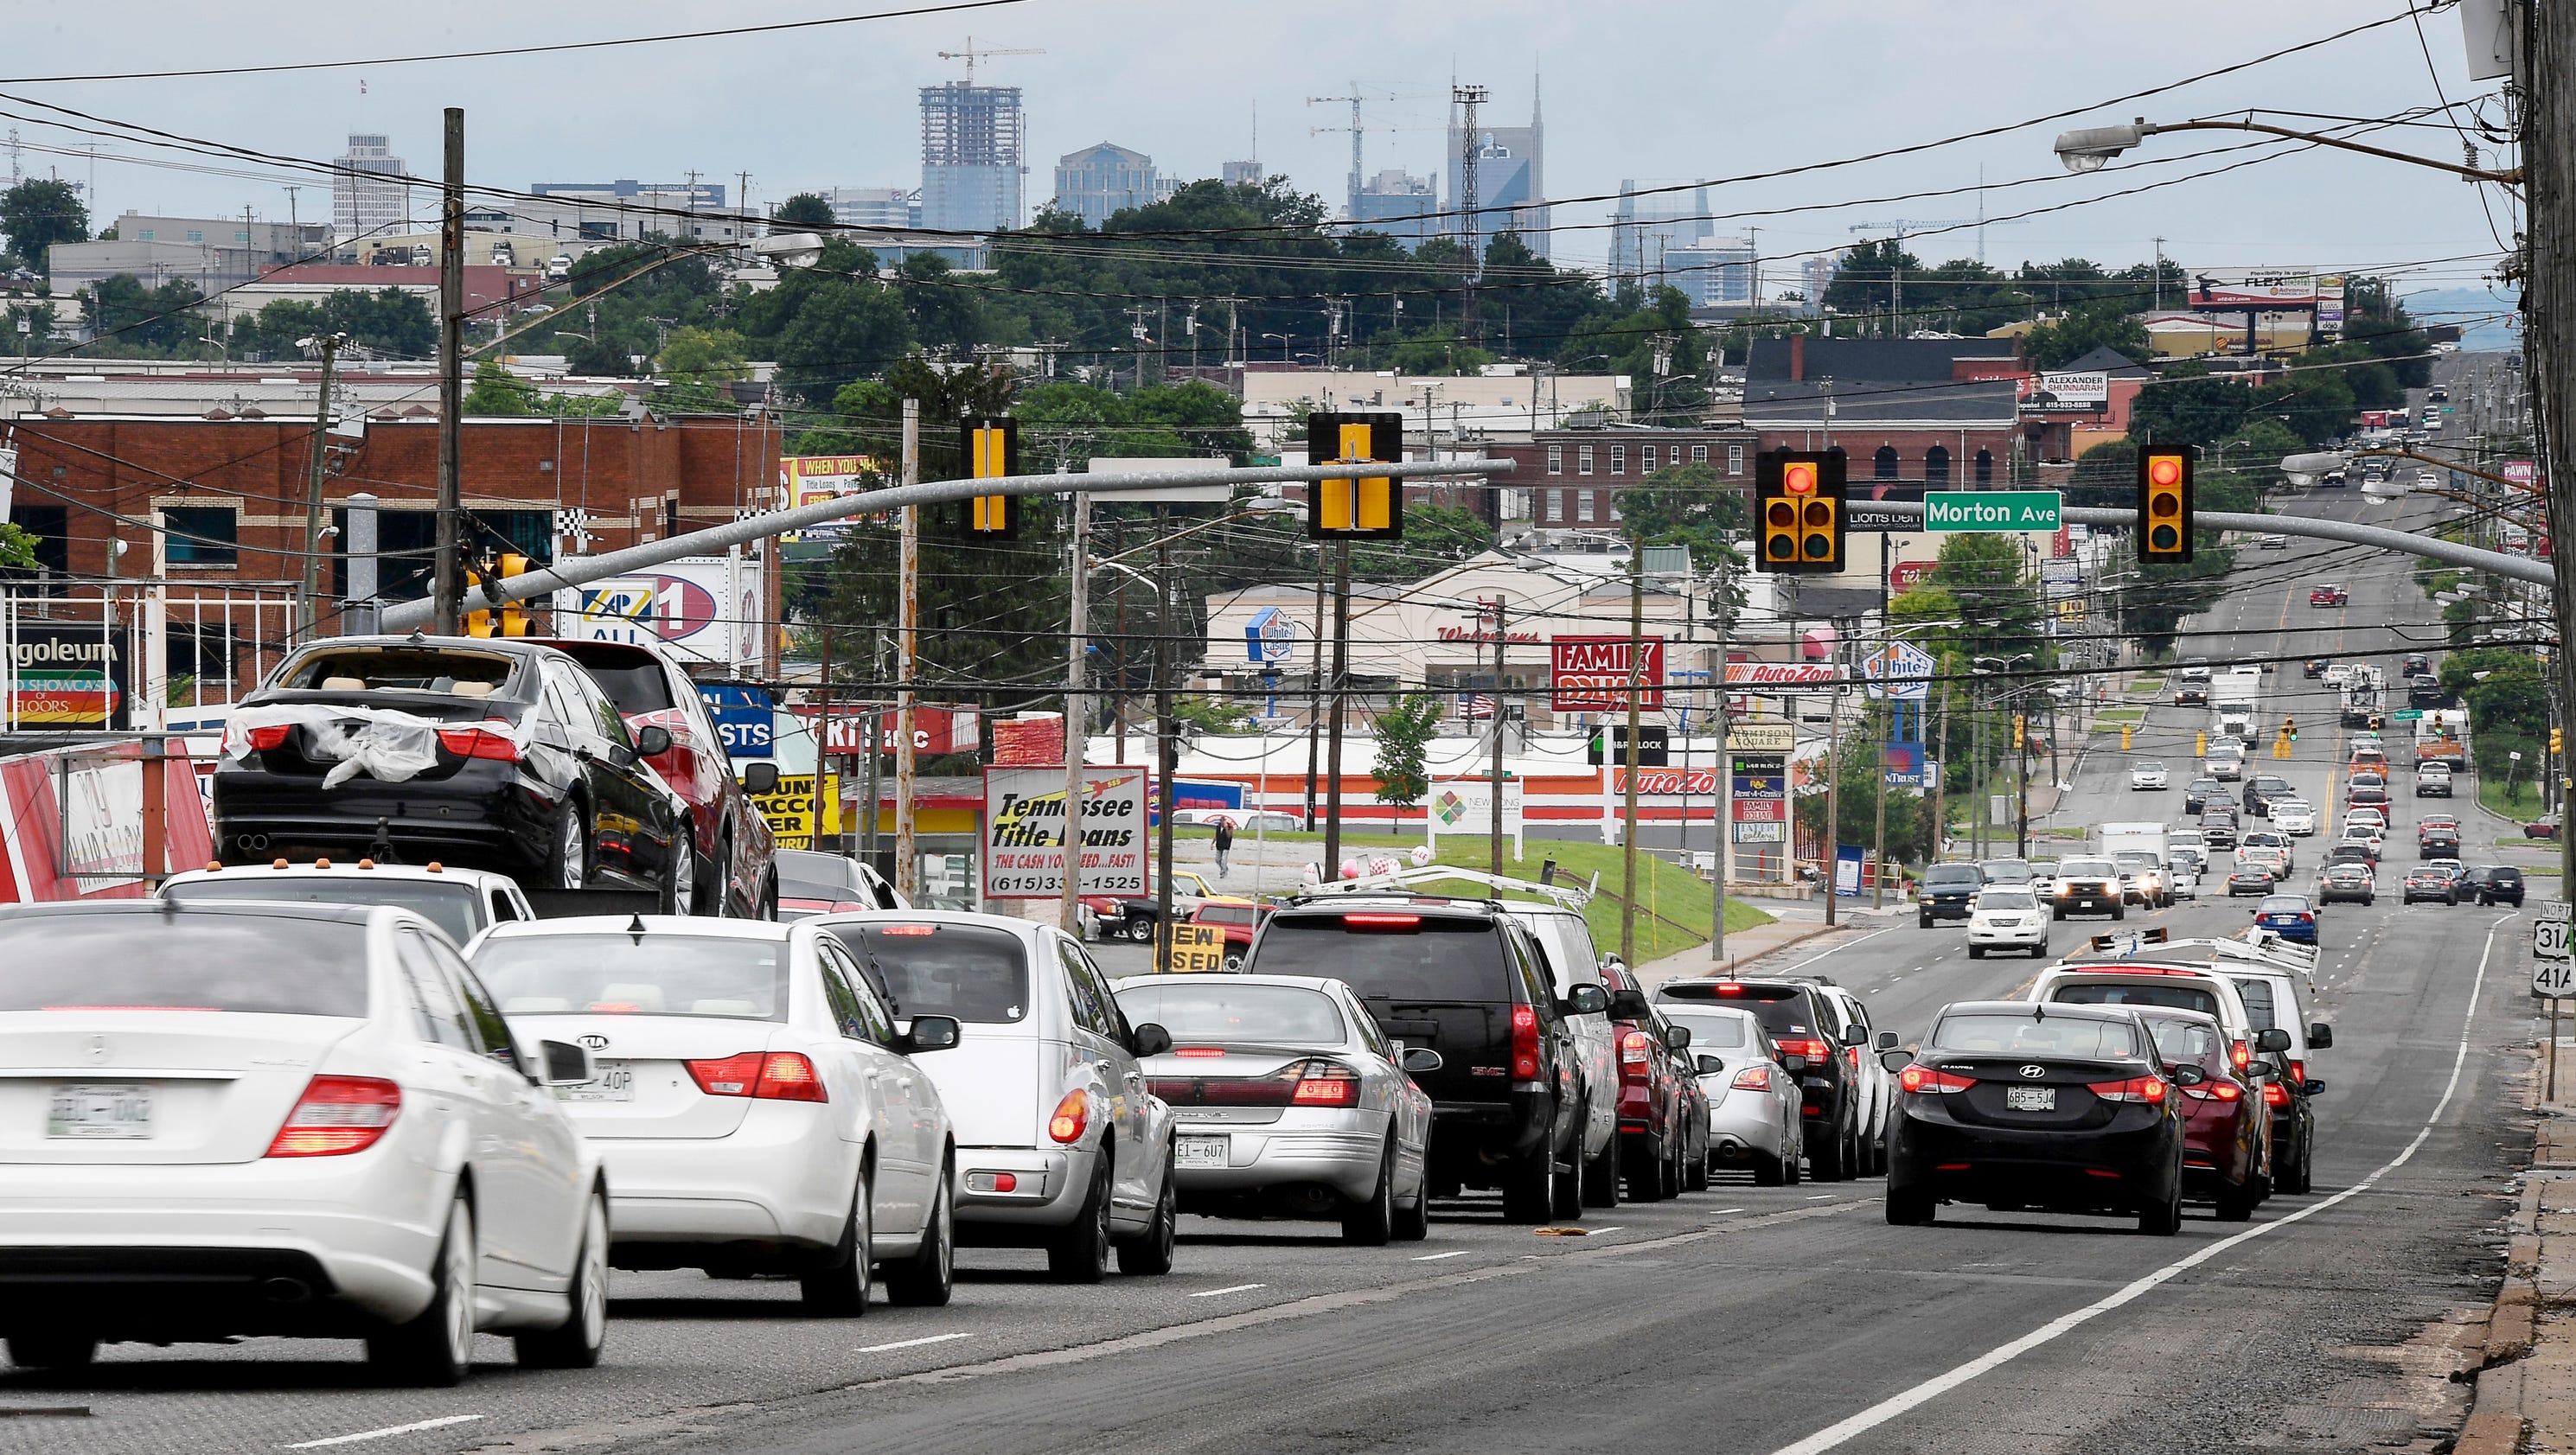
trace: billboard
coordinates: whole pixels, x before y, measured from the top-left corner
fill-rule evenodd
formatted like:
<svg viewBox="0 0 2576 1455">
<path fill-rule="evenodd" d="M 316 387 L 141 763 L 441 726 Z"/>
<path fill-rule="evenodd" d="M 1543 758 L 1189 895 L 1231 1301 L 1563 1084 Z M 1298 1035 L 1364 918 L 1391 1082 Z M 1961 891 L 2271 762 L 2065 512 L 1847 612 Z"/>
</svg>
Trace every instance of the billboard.
<svg viewBox="0 0 2576 1455">
<path fill-rule="evenodd" d="M 655 571 L 615 577 L 555 592 L 556 634 L 577 639 L 659 644 L 673 649 L 683 660 L 732 666 L 759 657 L 767 612 L 760 563 L 723 557 L 685 557 L 666 563 Z"/>
<path fill-rule="evenodd" d="M 1063 768 L 987 768 L 980 851 L 985 900 L 1059 898 L 1063 891 L 1067 841 L 1066 774 Z M 1110 766 L 1084 768 L 1078 889 L 1084 893 L 1140 897 L 1148 892 L 1145 768 Z"/>
<path fill-rule="evenodd" d="M 2106 408 L 2108 400 L 2108 375 L 2104 371 L 2045 373 L 2038 378 L 2036 391 L 2027 402 L 2044 407 L 2067 408 Z"/>
<path fill-rule="evenodd" d="M 1821 693 L 1835 691 L 1845 678 L 1839 665 L 1828 662 L 1781 663 L 1763 662 L 1731 662 L 1726 665 L 1725 683 L 1731 691 L 1777 695 Z"/>
<path fill-rule="evenodd" d="M 805 506 L 868 488 L 872 478 L 881 481 L 886 473 L 875 457 L 854 456 L 783 456 L 780 461 L 780 480 L 783 502 L 790 508 Z M 834 539 L 844 532 L 843 524 L 809 527 L 784 539 Z"/>
<path fill-rule="evenodd" d="M 1557 712 L 1624 711 L 1628 705 L 1631 673 L 1630 637 L 1622 636 L 1555 636 L 1550 638 L 1552 709 Z M 1665 639 L 1660 635 L 1641 638 L 1642 658 L 1636 665 L 1637 699 L 1640 710 L 1659 711 L 1663 708 L 1664 657 Z"/>
<path fill-rule="evenodd" d="M 2319 306 L 2319 280 L 2312 270 L 2302 268 L 2213 270 L 2192 274 L 2187 306 L 2197 310 L 2242 311 L 2311 311 Z"/>
<path fill-rule="evenodd" d="M 2328 336 L 2338 336 L 2342 330 L 2345 317 L 2345 279 L 2339 275 L 2328 275 L 2318 279 L 2316 324 L 2319 331 Z"/>
</svg>

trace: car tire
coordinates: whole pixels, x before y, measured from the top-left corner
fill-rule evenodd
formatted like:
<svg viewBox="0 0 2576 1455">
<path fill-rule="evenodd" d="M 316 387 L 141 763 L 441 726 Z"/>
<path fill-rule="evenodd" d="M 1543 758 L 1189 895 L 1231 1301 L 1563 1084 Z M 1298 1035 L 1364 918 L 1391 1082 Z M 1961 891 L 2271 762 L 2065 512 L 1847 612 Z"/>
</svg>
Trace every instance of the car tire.
<svg viewBox="0 0 2576 1455">
<path fill-rule="evenodd" d="M 1150 943 L 1154 937 L 1154 927 L 1152 919 L 1142 916 L 1130 916 L 1125 925 L 1126 938 L 1135 943 Z"/>
<path fill-rule="evenodd" d="M 863 1165 L 839 1240 L 821 1262 L 800 1274 L 800 1292 L 804 1312 L 815 1317 L 858 1318 L 866 1315 L 873 1288 L 873 1210 L 872 1171 Z"/>
<path fill-rule="evenodd" d="M 1174 1265 L 1177 1235 L 1177 1183 L 1173 1155 L 1167 1152 L 1165 1172 L 1153 1215 L 1145 1232 L 1116 1243 L 1119 1268 L 1122 1274 L 1132 1276 L 1160 1276 L 1168 1274 Z"/>
<path fill-rule="evenodd" d="M 1542 1144 L 1536 1153 L 1516 1159 L 1507 1169 L 1502 1190 L 1505 1223 L 1528 1225 L 1544 1224 L 1550 1220 L 1556 1200 L 1556 1175 L 1553 1148 Z"/>
<path fill-rule="evenodd" d="M 2245 1222 L 2250 1220 L 2256 1206 L 2261 1199 L 2258 1187 L 2251 1181 L 2240 1187 L 2220 1187 L 2215 1199 L 2216 1218 L 2223 1222 Z"/>
<path fill-rule="evenodd" d="M 1105 1145 L 1097 1159 L 1087 1195 L 1074 1221 L 1049 1240 L 1046 1251 L 1050 1276 L 1058 1283 L 1089 1284 L 1104 1281 L 1111 1247 L 1110 1208 L 1112 1189 L 1110 1155 Z"/>
<path fill-rule="evenodd" d="M 1934 917 L 1927 913 L 1918 916 L 1918 928 L 1925 929 L 1934 928 Z"/>
<path fill-rule="evenodd" d="M 585 1205 L 582 1236 L 577 1251 L 572 1284 L 567 1291 L 569 1313 L 566 1321 L 555 1329 L 516 1335 L 514 1341 L 517 1364 L 526 1369 L 589 1369 L 599 1363 L 606 1341 L 608 1219 L 605 1192 L 595 1189 Z"/>
<path fill-rule="evenodd" d="M 1392 1238 L 1396 1212 L 1393 1187 L 1394 1171 L 1393 1147 L 1391 1139 L 1382 1153 L 1376 1186 L 1366 1199 L 1347 1201 L 1341 1220 L 1342 1242 L 1351 1246 L 1377 1247 L 1386 1245 Z"/>
<path fill-rule="evenodd" d="M 1399 1206 L 1396 1211 L 1392 1235 L 1397 1241 L 1416 1242 L 1426 1240 L 1429 1234 L 1429 1203 L 1431 1195 L 1427 1168 L 1410 1203 Z"/>
<path fill-rule="evenodd" d="M 1985 958 L 1986 950 L 1984 946 L 1970 945 L 1968 949 L 1968 957 L 1972 960 L 1981 960 Z"/>
<path fill-rule="evenodd" d="M 2179 1179 L 2177 1175 L 2172 1190 L 2162 1202 L 2139 1213 L 2139 1231 L 2150 1236 L 2171 1236 L 2179 1232 L 2181 1221 Z"/>
<path fill-rule="evenodd" d="M 2291 1195 L 2307 1195 L 2312 1189 L 2312 1147 L 2307 1137 L 2302 1136 L 2295 1145 L 2289 1159 L 2280 1166 L 2275 1177 L 2275 1186 L 2278 1191 Z"/>
<path fill-rule="evenodd" d="M 1929 1193 L 1907 1186 L 1901 1186 L 1891 1181 L 1885 1193 L 1884 1212 L 1886 1223 L 1897 1226 L 1930 1226 L 1936 1221 L 1936 1203 Z"/>
<path fill-rule="evenodd" d="M 2052 922 L 2063 922 L 2067 917 L 2066 911 L 2059 907 L 2052 907 Z"/>
<path fill-rule="evenodd" d="M 1666 1194 L 1663 1177 L 1664 1159 L 1653 1146 L 1650 1136 L 1625 1139 L 1623 1135 L 1627 1201 L 1642 1204 L 1664 1200 Z"/>
<path fill-rule="evenodd" d="M 1223 966 L 1226 973 L 1241 973 L 1244 962 L 1244 956 L 1241 951 L 1227 953 L 1224 957 Z"/>
<path fill-rule="evenodd" d="M 670 855 L 665 864 L 657 894 L 657 902 L 662 913 L 677 916 L 695 915 L 698 874 L 693 832 L 685 819 L 675 829 Z"/>
<path fill-rule="evenodd" d="M 2049 944 L 2044 938 L 2033 946 L 2030 953 L 2033 959 L 2046 959 L 2049 954 Z"/>
<path fill-rule="evenodd" d="M 397 1383 L 409 1387 L 448 1388 L 460 1384 L 470 1370 L 475 1330 L 475 1275 L 477 1263 L 474 1217 L 468 1196 L 461 1190 L 450 1202 L 445 1231 L 430 1268 L 433 1292 L 429 1305 L 411 1320 L 367 1339 L 368 1362 Z"/>
<path fill-rule="evenodd" d="M 2116 905 L 2112 908 L 2111 917 L 2114 921 L 2123 921 L 2125 917 L 2125 903 Z"/>
<path fill-rule="evenodd" d="M 552 859 L 545 869 L 553 888 L 568 890 L 587 888 L 592 859 L 591 848 L 585 828 L 581 799 L 573 796 L 558 811 L 550 832 Z"/>
<path fill-rule="evenodd" d="M 1845 1156 L 1851 1139 L 1838 1124 L 1831 1132 L 1828 1147 L 1822 1151 L 1811 1152 L 1809 1158 L 1811 1174 L 1818 1183 L 1847 1180 L 1854 1174 Z"/>
<path fill-rule="evenodd" d="M 1688 1192 L 1703 1192 L 1709 1190 L 1712 1170 L 1710 1156 L 1704 1145 L 1700 1152 L 1694 1156 L 1686 1152 L 1683 1156 L 1683 1191 Z"/>
<path fill-rule="evenodd" d="M 1786 1149 L 1782 1160 L 1784 1185 L 1797 1186 L 1805 1180 L 1805 1152 L 1803 1130 L 1794 1116 L 1783 1129 L 1783 1144 Z"/>
<path fill-rule="evenodd" d="M 1762 1187 L 1777 1187 L 1786 1185 L 1789 1180 L 1788 1170 L 1794 1161 L 1793 1155 L 1773 1156 L 1757 1153 L 1752 1166 L 1754 1185 Z"/>
<path fill-rule="evenodd" d="M 912 1257 L 884 1269 L 884 1280 L 890 1304 L 909 1307 L 945 1307 L 952 1301 L 954 1280 L 953 1164 L 943 1161 L 920 1248 Z"/>
<path fill-rule="evenodd" d="M 93 1364 L 99 1343 L 97 1339 L 65 1334 L 47 1333 L 8 1336 L 6 1346 L 10 1362 L 22 1369 L 61 1370 L 85 1367 Z"/>
<path fill-rule="evenodd" d="M 1581 1172 L 1583 1204 L 1590 1209 L 1614 1209 L 1620 1205 L 1620 1139 L 1615 1130 L 1600 1153 L 1583 1161 Z"/>
</svg>

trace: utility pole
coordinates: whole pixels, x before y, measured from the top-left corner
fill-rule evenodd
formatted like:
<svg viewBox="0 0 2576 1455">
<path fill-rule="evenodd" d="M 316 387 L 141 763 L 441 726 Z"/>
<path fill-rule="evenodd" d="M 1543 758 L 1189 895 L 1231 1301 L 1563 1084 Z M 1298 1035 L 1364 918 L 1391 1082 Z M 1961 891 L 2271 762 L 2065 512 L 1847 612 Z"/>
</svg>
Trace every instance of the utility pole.
<svg viewBox="0 0 2576 1455">
<path fill-rule="evenodd" d="M 1714 563 L 1712 615 L 1715 644 L 1711 668 L 1714 702 L 1710 717 L 1716 734 L 1714 814 L 1711 961 L 1718 964 L 1725 959 L 1724 907 L 1732 844 L 1731 791 L 1733 760 L 1728 743 L 1729 725 L 1725 677 L 1728 639 L 1731 623 L 1731 597 L 1726 575 L 1727 551 L 1721 544 Z"/>
<path fill-rule="evenodd" d="M 824 852 L 840 853 L 843 846 L 837 838 L 827 844 L 823 829 L 826 803 L 836 804 L 838 796 L 832 777 L 830 759 L 831 693 L 834 635 L 827 618 L 819 634 L 818 684 L 815 695 L 816 713 L 814 728 L 817 751 L 817 767 L 814 800 L 814 850 Z"/>
<path fill-rule="evenodd" d="M 1493 734 L 1491 757 L 1491 802 L 1489 872 L 1498 877 L 1503 873 L 1504 814 L 1505 690 L 1507 627 L 1507 611 L 1505 597 L 1498 592 L 1493 601 L 1493 626 L 1495 642 L 1494 689 L 1491 698 L 1490 724 Z"/>
<path fill-rule="evenodd" d="M 1931 755 L 1935 761 L 1934 810 L 1931 841 L 1926 854 L 1927 865 L 1941 861 L 1946 839 L 1946 790 L 1952 768 L 1947 753 L 1947 732 L 1949 724 L 1950 694 L 1947 682 L 1936 682 L 1941 697 L 1938 724 L 1935 730 L 1936 745 Z"/>
<path fill-rule="evenodd" d="M 2576 93 L 2576 8 L 2553 2 L 2522 7 L 2524 43 L 2516 76 L 2524 109 L 2523 157 L 2527 227 L 2519 263 L 2524 275 L 2525 373 L 2533 435 L 2541 458 L 2551 525 L 2552 603 L 2558 645 L 2552 657 L 2563 719 L 2576 723 Z M 2576 834 L 2560 832 L 2561 885 L 2576 886 Z"/>
<path fill-rule="evenodd" d="M 1317 777 L 1319 742 L 1324 712 L 1323 693 L 1325 678 L 1325 645 L 1328 634 L 1326 613 L 1331 554 L 1329 545 L 1318 545 L 1314 643 L 1310 682 L 1311 686 L 1305 795 L 1305 831 L 1312 834 L 1317 828 Z"/>
<path fill-rule="evenodd" d="M 1157 843 L 1155 972 L 1168 973 L 1172 968 L 1177 926 L 1173 922 L 1172 879 L 1177 801 L 1176 782 L 1179 743 L 1175 720 L 1176 709 L 1170 660 L 1176 616 L 1171 578 L 1170 507 L 1158 504 L 1156 558 L 1157 624 L 1152 655 L 1157 709 L 1157 788 L 1161 801 Z"/>
<path fill-rule="evenodd" d="M 1626 771 L 1622 833 L 1624 879 L 1620 930 L 1622 963 L 1635 965 L 1635 918 L 1639 894 L 1637 834 L 1641 735 L 1643 552 L 1642 532 L 1632 531 L 1630 557 L 1630 632 L 1628 662 L 1627 719 L 1624 764 Z"/>
<path fill-rule="evenodd" d="M 2023 731 L 2016 735 L 2022 739 L 2014 747 L 2016 786 L 2017 856 L 2027 860 L 2029 829 L 2027 783 L 2029 756 L 2027 741 L 2027 713 L 2018 714 L 2023 723 Z"/>
<path fill-rule="evenodd" d="M 1825 831 L 1820 849 L 1820 866 L 1825 894 L 1824 920 L 1828 928 L 1838 923 L 1838 902 L 1836 878 L 1838 872 L 1839 798 L 1840 703 L 1843 694 L 1839 670 L 1830 686 L 1829 731 L 1827 760 L 1828 778 Z M 1845 623 L 1836 623 L 1834 651 L 1838 669 L 1844 654 Z"/>
<path fill-rule="evenodd" d="M 320 346 L 322 361 L 314 436 L 308 466 L 305 532 L 298 639 L 309 640 L 316 634 L 321 616 L 319 563 L 322 538 L 322 515 L 332 379 L 337 350 L 345 340 L 345 335 L 329 332 L 312 341 Z"/>
<path fill-rule="evenodd" d="M 919 871 L 915 827 L 916 752 L 915 743 L 918 657 L 920 524 L 918 506 L 905 506 L 900 519 L 898 673 L 896 755 L 896 889 L 909 900 L 919 892 Z M 918 399 L 906 397 L 901 406 L 901 475 L 904 486 L 920 483 L 920 405 Z"/>
<path fill-rule="evenodd" d="M 459 634 L 462 587 L 461 532 L 461 447 L 463 320 L 464 173 L 464 111 L 451 106 L 444 111 L 444 163 L 442 188 L 439 375 L 440 420 L 437 457 L 435 562 L 433 580 L 435 633 L 441 637 Z"/>
<path fill-rule="evenodd" d="M 1329 736 L 1326 769 L 1324 829 L 1326 837 L 1322 878 L 1328 883 L 1338 877 L 1341 845 L 1342 755 L 1348 679 L 1349 619 L 1349 541 L 1331 541 L 1334 554 L 1334 610 L 1332 666 L 1330 675 Z"/>
<path fill-rule="evenodd" d="M 1089 492 L 1074 493 L 1071 538 L 1070 627 L 1065 708 L 1066 772 L 1064 847 L 1065 861 L 1059 925 L 1066 933 L 1079 935 L 1079 871 L 1082 848 L 1081 807 L 1085 796 L 1084 763 L 1088 723 L 1083 691 L 1087 650 L 1087 539 L 1090 511 Z"/>
</svg>

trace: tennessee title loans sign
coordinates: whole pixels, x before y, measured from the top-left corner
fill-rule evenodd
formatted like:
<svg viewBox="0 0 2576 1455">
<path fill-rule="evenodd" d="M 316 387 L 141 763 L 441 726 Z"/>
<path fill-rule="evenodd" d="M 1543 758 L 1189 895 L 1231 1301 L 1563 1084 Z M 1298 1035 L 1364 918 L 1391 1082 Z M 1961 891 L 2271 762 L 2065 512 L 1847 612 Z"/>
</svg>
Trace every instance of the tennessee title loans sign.
<svg viewBox="0 0 2576 1455">
<path fill-rule="evenodd" d="M 1629 703 L 1631 679 L 1631 638 L 1620 636 L 1557 636 L 1550 638 L 1552 710 L 1558 712 L 1624 711 Z M 1636 676 L 1638 706 L 1645 711 L 1659 711 L 1663 708 L 1664 637 L 1643 637 Z"/>
<path fill-rule="evenodd" d="M 1063 767 L 987 769 L 981 857 L 986 900 L 1058 898 L 1062 894 L 1068 819 Z M 1086 769 L 1080 813 L 1080 892 L 1135 897 L 1148 893 L 1145 769 L 1138 767 Z"/>
</svg>

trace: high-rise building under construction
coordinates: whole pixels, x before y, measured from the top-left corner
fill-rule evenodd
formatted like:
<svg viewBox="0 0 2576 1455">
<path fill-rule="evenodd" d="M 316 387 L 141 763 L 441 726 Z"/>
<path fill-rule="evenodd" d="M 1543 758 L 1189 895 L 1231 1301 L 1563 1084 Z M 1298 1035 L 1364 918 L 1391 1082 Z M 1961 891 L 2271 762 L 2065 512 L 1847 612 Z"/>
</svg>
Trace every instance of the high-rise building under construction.
<svg viewBox="0 0 2576 1455">
<path fill-rule="evenodd" d="M 931 229 L 979 233 L 1022 226 L 1025 126 L 1020 89 L 952 82 L 920 88 L 923 148 L 920 226 Z"/>
</svg>

